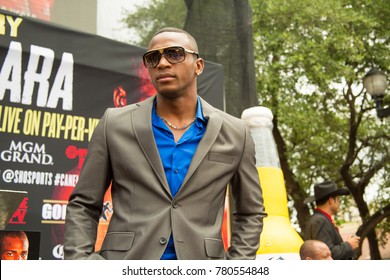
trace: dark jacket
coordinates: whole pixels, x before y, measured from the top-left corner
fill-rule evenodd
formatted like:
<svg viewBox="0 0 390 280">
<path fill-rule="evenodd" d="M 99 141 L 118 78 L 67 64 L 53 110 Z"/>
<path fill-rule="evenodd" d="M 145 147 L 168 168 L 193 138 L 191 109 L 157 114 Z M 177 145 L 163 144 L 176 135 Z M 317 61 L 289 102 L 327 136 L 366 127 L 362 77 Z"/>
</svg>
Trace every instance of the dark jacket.
<svg viewBox="0 0 390 280">
<path fill-rule="evenodd" d="M 307 240 L 312 239 L 316 240 L 320 240 L 327 244 L 331 252 L 332 258 L 335 260 L 346 260 L 354 258 L 354 251 L 349 243 L 344 242 L 336 226 L 322 213 L 318 211 L 314 211 L 316 212 L 311 216 L 306 225 L 304 235 L 304 239 Z"/>
</svg>

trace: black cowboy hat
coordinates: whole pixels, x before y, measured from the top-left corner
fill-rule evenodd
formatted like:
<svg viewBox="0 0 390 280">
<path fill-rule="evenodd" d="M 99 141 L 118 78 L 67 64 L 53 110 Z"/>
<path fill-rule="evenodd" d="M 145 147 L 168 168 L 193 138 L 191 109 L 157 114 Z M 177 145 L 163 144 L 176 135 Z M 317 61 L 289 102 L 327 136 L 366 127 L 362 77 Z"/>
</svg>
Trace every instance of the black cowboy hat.
<svg viewBox="0 0 390 280">
<path fill-rule="evenodd" d="M 346 188 L 337 188 L 336 184 L 332 181 L 324 181 L 326 182 L 319 183 L 315 185 L 314 186 L 314 195 L 309 197 L 304 200 L 304 204 L 306 204 L 310 203 L 314 201 L 317 201 L 328 198 L 328 197 L 333 196 L 349 195 L 350 191 Z"/>
</svg>

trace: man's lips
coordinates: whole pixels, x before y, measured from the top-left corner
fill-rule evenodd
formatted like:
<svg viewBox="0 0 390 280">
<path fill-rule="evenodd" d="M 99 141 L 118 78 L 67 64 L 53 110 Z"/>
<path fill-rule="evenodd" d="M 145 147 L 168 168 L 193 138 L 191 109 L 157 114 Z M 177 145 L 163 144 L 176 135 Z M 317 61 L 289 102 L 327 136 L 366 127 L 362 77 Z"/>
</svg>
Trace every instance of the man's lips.
<svg viewBox="0 0 390 280">
<path fill-rule="evenodd" d="M 175 75 L 170 73 L 162 73 L 158 75 L 157 74 L 156 79 L 157 81 L 168 80 L 175 78 Z"/>
</svg>

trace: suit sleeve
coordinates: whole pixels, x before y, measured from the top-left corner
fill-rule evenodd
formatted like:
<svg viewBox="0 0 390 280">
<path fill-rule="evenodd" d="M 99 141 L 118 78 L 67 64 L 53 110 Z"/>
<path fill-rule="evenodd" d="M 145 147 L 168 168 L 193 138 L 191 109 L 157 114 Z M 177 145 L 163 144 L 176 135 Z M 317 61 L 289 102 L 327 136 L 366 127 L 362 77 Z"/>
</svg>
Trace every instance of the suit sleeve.
<svg viewBox="0 0 390 280">
<path fill-rule="evenodd" d="M 94 131 L 94 133 L 89 144 L 86 158 L 82 168 L 78 182 L 69 199 L 65 224 L 64 249 L 64 259 L 97 259 L 102 258 L 97 254 L 93 254 L 94 252 L 98 225 L 103 203 L 104 195 L 110 184 L 112 176 L 110 160 L 107 145 L 107 139 L 106 124 L 109 120 L 109 108 L 103 116 Z"/>
<path fill-rule="evenodd" d="M 267 215 L 264 211 L 262 192 L 260 185 L 258 172 L 255 163 L 255 152 L 253 139 L 248 128 L 244 125 L 244 131 L 242 132 L 244 136 L 242 157 L 235 174 L 231 180 L 230 185 L 235 203 L 235 210 L 233 214 L 232 229 L 231 245 L 227 253 L 227 259 L 255 259 L 260 242 L 260 236 L 263 226 L 263 218 Z"/>
</svg>

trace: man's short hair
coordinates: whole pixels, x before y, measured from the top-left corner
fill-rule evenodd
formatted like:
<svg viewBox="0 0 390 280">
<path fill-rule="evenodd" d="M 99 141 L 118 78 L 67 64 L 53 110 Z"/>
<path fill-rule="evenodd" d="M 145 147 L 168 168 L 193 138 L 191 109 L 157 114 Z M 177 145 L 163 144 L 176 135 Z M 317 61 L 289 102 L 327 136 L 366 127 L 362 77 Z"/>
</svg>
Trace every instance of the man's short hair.
<svg viewBox="0 0 390 280">
<path fill-rule="evenodd" d="M 0 231 L 0 245 L 1 247 L 4 239 L 5 238 L 10 237 L 15 238 L 26 239 L 28 240 L 27 234 L 23 231 Z"/>
<path fill-rule="evenodd" d="M 317 240 L 307 240 L 301 245 L 299 253 L 301 260 L 305 260 L 309 257 L 311 259 L 315 259 L 316 256 L 318 252 L 318 246 L 319 244 L 323 244 L 327 246 L 323 241 Z"/>
<path fill-rule="evenodd" d="M 175 27 L 164 27 L 155 32 L 152 38 L 159 34 L 166 32 L 181 33 L 186 35 L 191 44 L 194 49 L 192 50 L 198 52 L 198 48 L 197 43 L 194 37 L 186 31 Z"/>
</svg>

